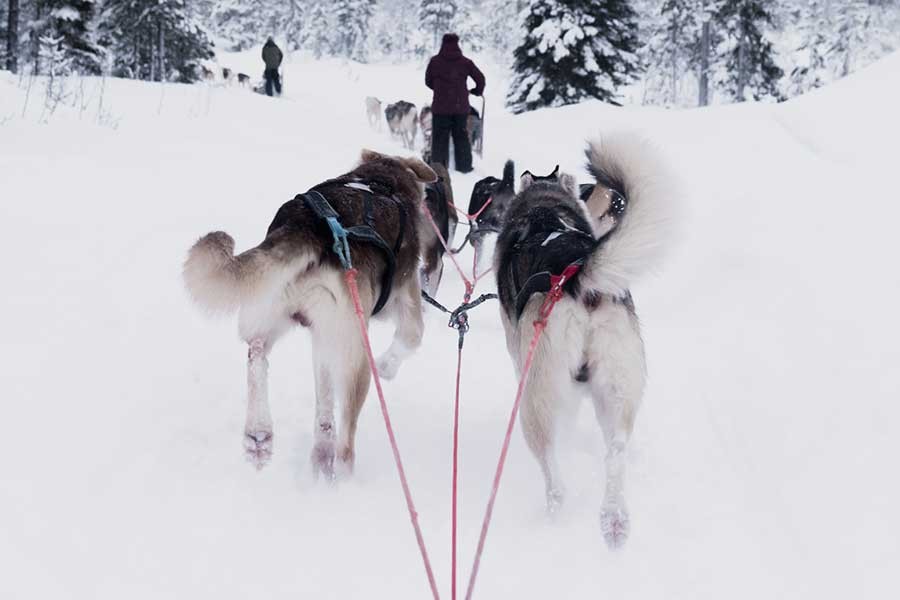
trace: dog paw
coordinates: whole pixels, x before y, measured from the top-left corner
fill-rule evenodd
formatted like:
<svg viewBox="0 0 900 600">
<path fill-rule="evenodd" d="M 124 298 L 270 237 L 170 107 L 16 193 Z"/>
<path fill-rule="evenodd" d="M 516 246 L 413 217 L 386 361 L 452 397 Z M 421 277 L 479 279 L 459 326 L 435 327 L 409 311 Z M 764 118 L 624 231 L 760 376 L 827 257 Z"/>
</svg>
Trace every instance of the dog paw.
<svg viewBox="0 0 900 600">
<path fill-rule="evenodd" d="M 555 488 L 546 492 L 546 509 L 548 515 L 553 516 L 557 515 L 561 510 L 563 505 L 564 495 L 562 489 Z"/>
<path fill-rule="evenodd" d="M 395 356 L 389 353 L 387 353 L 379 358 L 376 362 L 380 377 L 385 380 L 391 380 L 396 376 L 400 365 L 400 360 Z"/>
<path fill-rule="evenodd" d="M 343 446 L 338 453 L 337 457 L 338 461 L 337 467 L 340 477 L 348 477 L 352 475 L 355 463 L 355 452 L 350 446 Z"/>
<path fill-rule="evenodd" d="M 265 430 L 257 431 L 245 431 L 244 440 L 245 458 L 259 470 L 269 463 L 271 459 L 273 448 L 273 432 Z"/>
<path fill-rule="evenodd" d="M 626 509 L 615 506 L 605 507 L 601 512 L 600 519 L 601 531 L 610 550 L 617 550 L 624 546 L 630 532 L 630 520 Z"/>
<path fill-rule="evenodd" d="M 333 482 L 336 478 L 335 467 L 335 446 L 333 441 L 329 440 L 319 440 L 313 448 L 311 458 L 314 475 L 317 479 L 320 474 L 329 482 Z"/>
</svg>

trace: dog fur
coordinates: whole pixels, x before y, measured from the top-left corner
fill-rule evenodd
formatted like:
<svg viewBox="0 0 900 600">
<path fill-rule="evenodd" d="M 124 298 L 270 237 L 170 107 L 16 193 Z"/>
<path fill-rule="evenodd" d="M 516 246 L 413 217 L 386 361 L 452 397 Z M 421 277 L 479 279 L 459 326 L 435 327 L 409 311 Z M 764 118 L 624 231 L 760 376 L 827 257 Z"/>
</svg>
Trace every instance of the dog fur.
<svg viewBox="0 0 900 600">
<path fill-rule="evenodd" d="M 365 100 L 367 119 L 371 128 L 380 131 L 382 128 L 382 103 L 377 97 L 367 96 Z"/>
<path fill-rule="evenodd" d="M 499 232 L 504 219 L 504 215 L 515 196 L 515 164 L 509 159 L 505 164 L 501 180 L 491 176 L 486 177 L 478 181 L 473 187 L 468 208 L 468 214 L 473 215 L 479 212 L 491 197 L 490 203 L 475 220 L 475 227 L 469 234 L 469 241 L 478 257 L 482 257 L 486 236 Z"/>
<path fill-rule="evenodd" d="M 389 105 L 385 108 L 385 115 L 391 134 L 400 138 L 406 148 L 410 150 L 414 148 L 415 139 L 417 131 L 417 113 L 415 104 L 404 101 L 400 101 Z"/>
<path fill-rule="evenodd" d="M 419 123 L 423 136 L 423 143 L 424 143 L 422 156 L 424 161 L 431 164 L 432 140 L 433 118 L 431 109 L 428 104 L 421 109 L 419 116 Z"/>
<path fill-rule="evenodd" d="M 249 85 L 250 81 L 250 76 L 244 73 L 237 73 L 237 81 L 241 87 L 245 87 Z"/>
<path fill-rule="evenodd" d="M 598 181 L 588 202 L 579 201 L 580 190 L 572 176 L 564 174 L 538 180 L 526 172 L 521 181 L 522 189 L 509 208 L 497 246 L 494 262 L 509 353 L 520 377 L 545 293 L 532 294 L 521 315 L 517 314 L 517 293 L 531 275 L 544 271 L 557 274 L 580 257 L 586 261 L 579 274 L 564 286 L 565 292 L 548 319 L 546 329 L 536 349 L 533 366 L 524 390 L 520 416 L 524 436 L 544 475 L 547 506 L 552 512 L 562 504 L 564 493 L 555 454 L 559 420 L 570 402 L 584 395 L 591 399 L 607 445 L 605 494 L 600 513 L 602 533 L 610 549 L 621 547 L 630 532 L 630 521 L 624 495 L 625 453 L 646 381 L 644 348 L 629 286 L 650 271 L 663 257 L 678 201 L 669 178 L 646 144 L 634 136 L 618 134 L 588 143 L 589 169 Z M 611 189 L 625 198 L 624 210 L 610 211 L 610 203 L 603 204 Z"/>
<path fill-rule="evenodd" d="M 454 204 L 450 175 L 446 168 L 441 163 L 431 163 L 431 167 L 438 176 L 438 181 L 425 185 L 425 203 L 449 248 L 452 247 L 458 220 Z M 436 296 L 443 273 L 443 257 L 445 249 L 433 228 L 429 227 L 428 232 L 423 235 L 422 242 L 423 249 L 422 256 L 423 260 L 422 287 L 432 297 Z"/>
<path fill-rule="evenodd" d="M 273 447 L 273 426 L 267 398 L 267 357 L 276 341 L 286 332 L 299 326 L 308 329 L 312 335 L 316 398 L 315 445 L 312 452 L 313 472 L 335 477 L 335 458 L 344 470 L 352 471 L 357 420 L 370 384 L 370 371 L 356 316 L 338 258 L 332 250 L 333 239 L 329 227 L 300 199 L 291 200 L 280 207 L 261 244 L 234 256 L 234 239 L 221 230 L 205 235 L 190 249 L 183 273 L 187 289 L 196 303 L 209 312 L 239 312 L 238 333 L 248 345 L 248 403 L 243 445 L 248 459 L 259 469 L 270 460 Z M 418 269 L 421 237 L 425 230 L 421 210 L 425 184 L 438 179 L 433 170 L 416 158 L 389 157 L 364 149 L 360 164 L 348 174 L 316 186 L 338 213 L 345 227 L 364 223 L 365 191 L 345 184 L 360 181 L 390 189 L 393 197 L 372 196 L 375 229 L 392 247 L 399 234 L 404 212 L 406 216 L 403 241 L 396 254 L 396 271 L 389 300 L 377 317 L 391 319 L 397 324 L 393 342 L 378 362 L 383 377 L 393 378 L 401 362 L 420 345 L 423 327 Z M 374 245 L 350 241 L 353 266 L 357 269 L 362 308 L 367 322 L 379 295 L 386 259 Z M 337 433 L 334 416 L 335 403 L 342 407 L 342 429 Z"/>
</svg>

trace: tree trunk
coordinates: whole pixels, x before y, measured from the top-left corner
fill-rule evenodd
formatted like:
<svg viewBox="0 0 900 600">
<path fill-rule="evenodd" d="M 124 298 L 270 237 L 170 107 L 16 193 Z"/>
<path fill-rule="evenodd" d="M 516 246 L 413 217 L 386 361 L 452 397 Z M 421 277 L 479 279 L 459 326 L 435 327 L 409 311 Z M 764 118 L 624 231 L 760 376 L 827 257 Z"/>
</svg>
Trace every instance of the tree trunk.
<svg viewBox="0 0 900 600">
<path fill-rule="evenodd" d="M 671 87 L 670 91 L 671 95 L 671 103 L 676 106 L 677 102 L 678 64 L 678 31 L 676 27 L 673 27 L 671 33 L 671 46 L 672 50 L 671 61 Z"/>
<path fill-rule="evenodd" d="M 159 23 L 159 44 L 158 53 L 159 65 L 158 67 L 160 75 L 160 81 L 167 81 L 167 76 L 165 66 L 166 51 L 165 42 L 165 29 L 161 20 Z"/>
<path fill-rule="evenodd" d="M 156 41 L 154 37 L 153 27 L 151 23 L 148 28 L 147 34 L 149 50 L 149 81 L 157 81 L 157 68 Z"/>
<path fill-rule="evenodd" d="M 17 73 L 18 61 L 18 47 L 19 43 L 18 36 L 19 4 L 19 0 L 9 0 L 8 7 L 7 40 L 7 52 L 6 69 L 13 73 Z"/>
<path fill-rule="evenodd" d="M 36 25 L 32 25 L 28 28 L 30 29 L 31 47 L 33 62 L 34 66 L 32 72 L 35 75 L 41 75 L 40 42 L 40 33 L 37 29 Z M 35 22 L 40 22 L 42 17 L 42 3 L 38 2 L 34 4 Z"/>
<path fill-rule="evenodd" d="M 711 25 L 708 19 L 702 25 L 700 57 L 699 99 L 698 106 L 707 106 L 709 103 L 709 70 L 710 46 L 711 34 L 710 29 Z"/>
<path fill-rule="evenodd" d="M 745 101 L 745 90 L 747 79 L 747 47 L 746 36 L 742 35 L 739 43 L 738 54 L 738 83 L 737 96 L 738 100 L 742 102 Z"/>
</svg>

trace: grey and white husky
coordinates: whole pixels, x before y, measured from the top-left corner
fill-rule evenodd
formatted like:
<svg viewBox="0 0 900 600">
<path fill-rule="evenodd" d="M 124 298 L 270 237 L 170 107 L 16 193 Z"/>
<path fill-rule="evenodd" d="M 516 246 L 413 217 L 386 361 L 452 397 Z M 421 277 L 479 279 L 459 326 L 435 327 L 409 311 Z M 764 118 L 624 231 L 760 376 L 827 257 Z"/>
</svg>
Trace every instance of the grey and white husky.
<svg viewBox="0 0 900 600">
<path fill-rule="evenodd" d="M 564 286 L 564 295 L 550 315 L 524 391 L 520 417 L 524 436 L 544 475 L 548 510 L 554 511 L 562 504 L 564 493 L 555 454 L 558 421 L 570 401 L 584 395 L 591 399 L 607 445 L 605 494 L 601 512 L 601 529 L 609 548 L 622 546 L 631 526 L 624 496 L 625 452 L 641 400 L 646 378 L 644 350 L 630 284 L 653 268 L 662 257 L 675 212 L 677 198 L 659 164 L 641 139 L 622 134 L 590 142 L 587 148 L 588 165 L 597 182 L 586 201 L 579 199 L 579 187 L 571 174 L 537 179 L 527 173 L 520 179 L 521 190 L 507 209 L 495 253 L 495 268 L 508 350 L 520 376 L 540 309 L 549 288 L 549 274 L 558 274 L 575 261 L 584 261 L 579 273 Z"/>
<path fill-rule="evenodd" d="M 412 150 L 414 146 L 418 122 L 418 113 L 414 104 L 404 101 L 400 101 L 388 105 L 385 109 L 385 117 L 388 124 L 389 130 L 392 135 L 400 138 L 406 148 Z"/>
<path fill-rule="evenodd" d="M 335 477 L 335 461 L 346 471 L 352 470 L 357 421 L 370 384 L 370 372 L 355 309 L 343 277 L 342 265 L 332 248 L 334 241 L 328 225 L 313 209 L 307 199 L 317 193 L 326 198 L 345 228 L 365 226 L 379 235 L 382 245 L 363 240 L 349 240 L 352 263 L 357 272 L 362 308 L 366 321 L 375 312 L 396 322 L 393 342 L 377 363 L 384 378 L 394 377 L 401 362 L 421 344 L 423 322 L 418 271 L 422 235 L 432 232 L 421 214 L 425 184 L 436 181 L 435 171 L 416 158 L 389 157 L 364 149 L 360 164 L 351 172 L 318 185 L 280 207 L 261 244 L 234 256 L 234 239 L 222 231 L 205 234 L 190 250 L 183 271 L 186 287 L 197 304 L 211 312 L 238 312 L 239 335 L 248 345 L 248 402 L 243 442 L 247 458 L 259 469 L 271 459 L 273 444 L 273 425 L 267 398 L 267 356 L 280 336 L 296 327 L 308 328 L 312 338 L 316 396 L 315 445 L 311 454 L 315 473 Z M 342 427 L 338 433 L 334 416 L 335 403 L 342 409 Z"/>
</svg>

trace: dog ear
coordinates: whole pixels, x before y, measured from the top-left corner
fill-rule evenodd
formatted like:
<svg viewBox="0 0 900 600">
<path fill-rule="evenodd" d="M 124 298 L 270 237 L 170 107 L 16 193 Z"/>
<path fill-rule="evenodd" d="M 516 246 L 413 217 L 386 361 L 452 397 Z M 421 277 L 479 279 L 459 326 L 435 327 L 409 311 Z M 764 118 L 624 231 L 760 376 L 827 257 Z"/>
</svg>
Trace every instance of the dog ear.
<svg viewBox="0 0 900 600">
<path fill-rule="evenodd" d="M 558 176 L 559 185 L 571 196 L 575 199 L 578 199 L 578 185 L 574 176 L 566 173 L 560 173 Z"/>
<path fill-rule="evenodd" d="M 432 168 L 422 161 L 413 157 L 408 158 L 400 158 L 399 160 L 414 173 L 416 177 L 420 182 L 427 183 L 433 183 L 438 180 L 438 176 Z"/>
<path fill-rule="evenodd" d="M 559 173 L 559 165 L 557 164 L 554 169 L 550 174 L 549 177 L 558 177 Z"/>
<path fill-rule="evenodd" d="M 363 149 L 361 152 L 361 162 L 365 163 L 374 161 L 385 158 L 385 155 L 379 153 L 375 151 L 368 149 Z"/>
<path fill-rule="evenodd" d="M 532 185 L 534 181 L 534 177 L 530 171 L 524 171 L 520 177 L 520 192 L 524 191 Z"/>
</svg>

